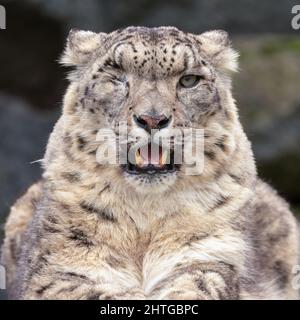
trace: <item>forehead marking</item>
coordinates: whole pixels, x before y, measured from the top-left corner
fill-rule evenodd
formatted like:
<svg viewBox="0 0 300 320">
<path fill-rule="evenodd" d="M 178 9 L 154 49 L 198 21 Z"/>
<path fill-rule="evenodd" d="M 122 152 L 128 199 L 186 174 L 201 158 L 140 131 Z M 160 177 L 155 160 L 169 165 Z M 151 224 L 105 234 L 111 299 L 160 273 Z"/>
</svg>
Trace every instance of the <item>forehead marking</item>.
<svg viewBox="0 0 300 320">
<path fill-rule="evenodd" d="M 115 38 L 116 43 L 113 49 L 113 60 L 115 60 L 117 65 L 123 68 L 123 56 L 126 52 L 126 48 L 123 50 L 119 48 L 122 46 L 129 46 L 135 55 L 131 56 L 133 68 L 140 74 L 145 65 L 152 78 L 155 74 L 155 63 L 161 71 L 163 76 L 169 74 L 176 60 L 174 59 L 177 55 L 179 46 L 187 48 L 182 54 L 184 69 L 179 72 L 182 72 L 193 64 L 204 65 L 204 64 L 198 55 L 198 51 L 200 47 L 199 41 L 193 36 L 190 39 L 188 34 L 185 34 L 175 29 L 174 30 L 162 29 L 130 28 L 119 32 Z M 112 65 L 114 61 L 110 61 L 111 59 L 106 59 L 106 65 Z M 137 43 L 139 43 L 141 47 L 137 49 Z M 151 66 L 147 63 L 152 61 Z"/>
</svg>

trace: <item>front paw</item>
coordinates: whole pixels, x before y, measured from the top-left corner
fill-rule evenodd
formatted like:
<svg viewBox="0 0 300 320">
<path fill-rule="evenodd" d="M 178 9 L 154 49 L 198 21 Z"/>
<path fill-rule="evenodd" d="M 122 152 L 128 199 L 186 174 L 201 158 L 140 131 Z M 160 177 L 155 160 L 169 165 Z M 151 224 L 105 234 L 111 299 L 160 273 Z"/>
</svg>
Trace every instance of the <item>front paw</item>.
<svg viewBox="0 0 300 320">
<path fill-rule="evenodd" d="M 146 298 L 145 294 L 142 289 L 136 288 L 131 288 L 133 289 L 128 289 L 126 290 L 113 292 L 113 291 L 106 293 L 102 294 L 99 296 L 99 300 L 145 300 Z"/>
<path fill-rule="evenodd" d="M 158 299 L 167 300 L 207 300 L 210 298 L 203 293 L 198 291 L 198 292 L 191 290 L 182 290 L 178 289 L 180 290 L 171 290 L 161 295 L 160 296 Z"/>
</svg>

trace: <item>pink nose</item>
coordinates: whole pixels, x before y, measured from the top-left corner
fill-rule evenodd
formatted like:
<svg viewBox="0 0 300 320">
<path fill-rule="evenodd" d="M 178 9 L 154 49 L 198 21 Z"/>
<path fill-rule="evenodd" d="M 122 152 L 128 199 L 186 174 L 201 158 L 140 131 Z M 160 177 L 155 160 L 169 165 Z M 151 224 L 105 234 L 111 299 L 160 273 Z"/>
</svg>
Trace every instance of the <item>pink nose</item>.
<svg viewBox="0 0 300 320">
<path fill-rule="evenodd" d="M 171 117 L 168 118 L 164 115 L 152 116 L 146 115 L 142 115 L 138 117 L 134 115 L 134 119 L 137 125 L 142 128 L 148 131 L 152 129 L 161 129 L 167 127 L 171 120 Z"/>
</svg>

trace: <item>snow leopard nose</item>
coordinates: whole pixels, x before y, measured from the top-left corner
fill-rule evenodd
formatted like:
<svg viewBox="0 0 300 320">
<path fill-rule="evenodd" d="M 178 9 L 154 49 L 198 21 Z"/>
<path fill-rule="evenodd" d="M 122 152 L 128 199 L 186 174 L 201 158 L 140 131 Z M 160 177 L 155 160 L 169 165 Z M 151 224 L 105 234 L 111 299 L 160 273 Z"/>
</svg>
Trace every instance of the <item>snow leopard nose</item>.
<svg viewBox="0 0 300 320">
<path fill-rule="evenodd" d="M 152 129 L 162 129 L 168 126 L 171 121 L 171 116 L 169 117 L 164 116 L 166 115 L 154 115 L 156 116 L 144 115 L 138 116 L 134 115 L 134 120 L 135 122 L 139 127 L 144 129 L 149 132 Z"/>
</svg>

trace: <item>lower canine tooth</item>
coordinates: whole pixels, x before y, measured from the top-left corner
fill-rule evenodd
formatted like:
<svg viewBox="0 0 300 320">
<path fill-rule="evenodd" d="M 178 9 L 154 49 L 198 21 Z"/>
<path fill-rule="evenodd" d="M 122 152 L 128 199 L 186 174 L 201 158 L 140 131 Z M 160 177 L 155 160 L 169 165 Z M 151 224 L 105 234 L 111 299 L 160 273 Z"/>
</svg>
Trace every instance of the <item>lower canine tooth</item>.
<svg viewBox="0 0 300 320">
<path fill-rule="evenodd" d="M 160 165 L 162 166 L 166 164 L 168 153 L 167 151 L 163 151 L 163 152 L 160 158 Z"/>
<path fill-rule="evenodd" d="M 139 151 L 136 151 L 135 156 L 135 161 L 137 166 L 142 166 L 144 163 L 143 158 L 141 156 Z"/>
</svg>

